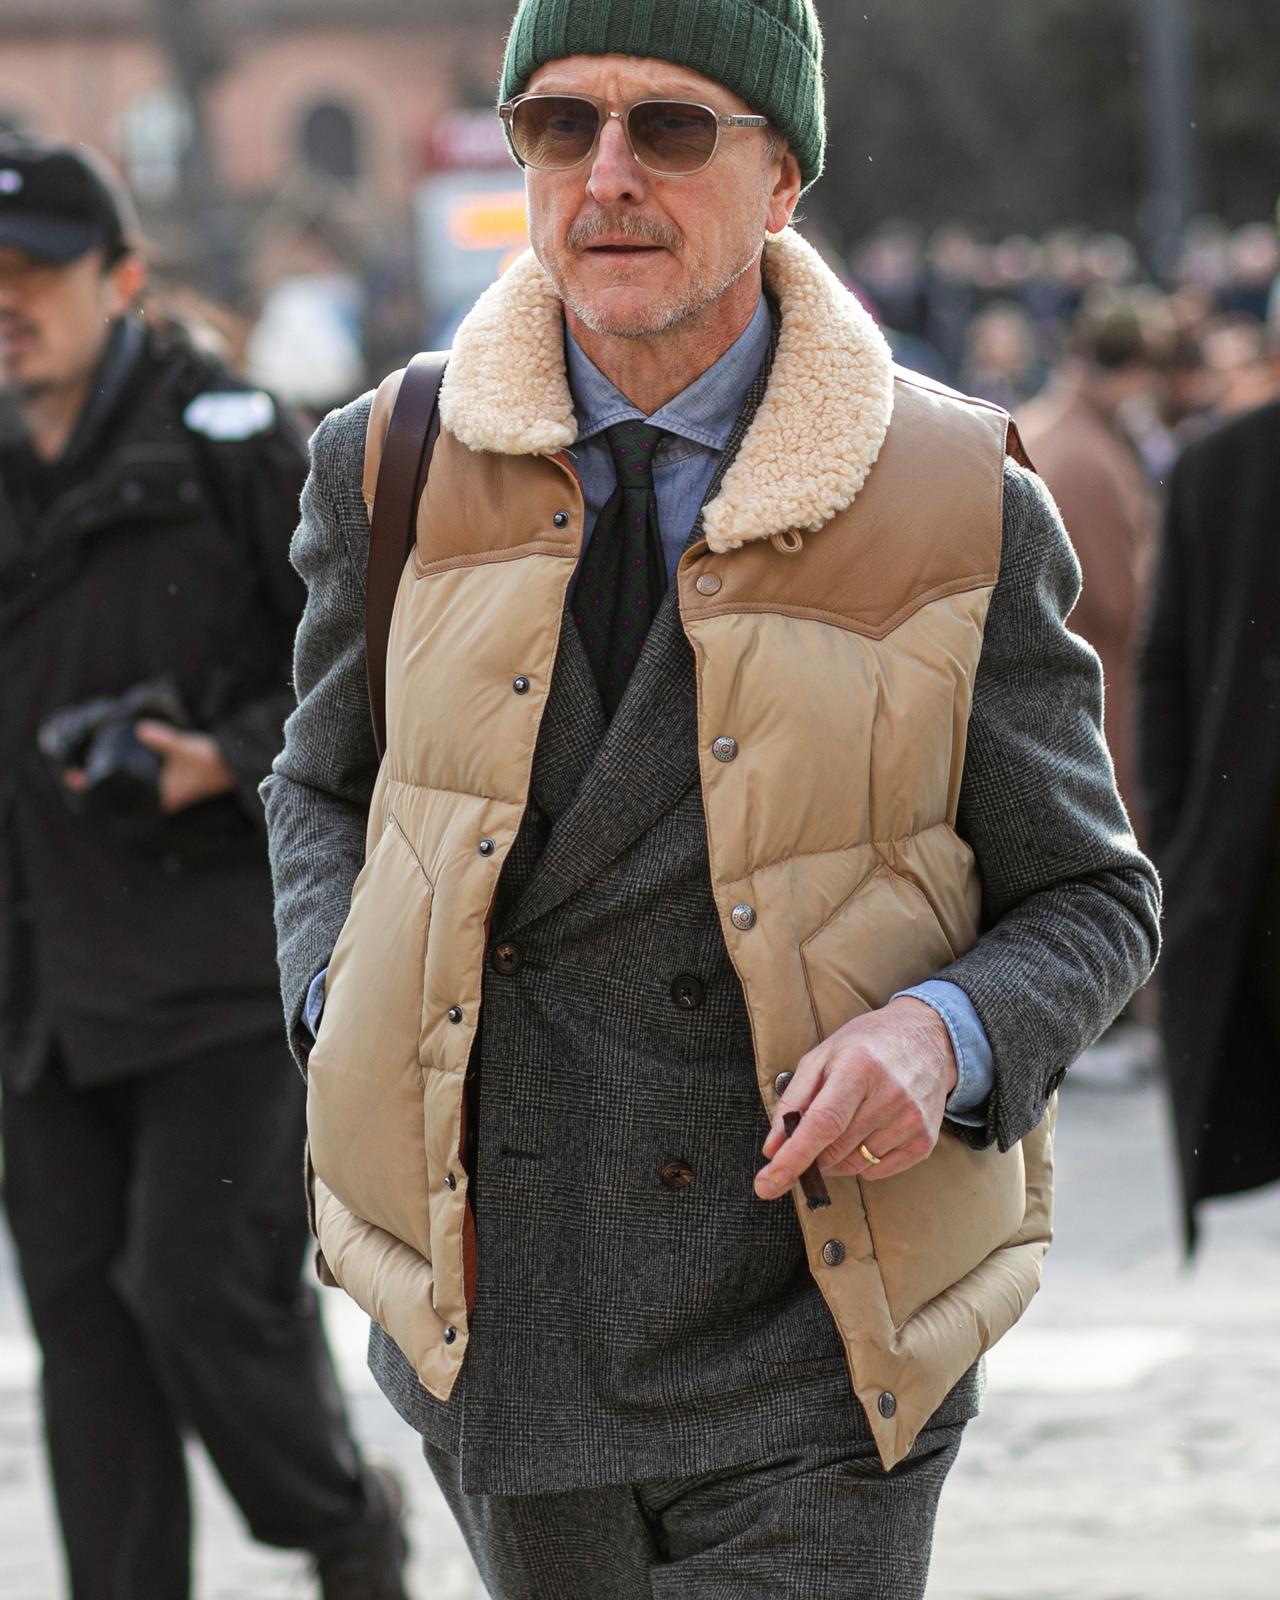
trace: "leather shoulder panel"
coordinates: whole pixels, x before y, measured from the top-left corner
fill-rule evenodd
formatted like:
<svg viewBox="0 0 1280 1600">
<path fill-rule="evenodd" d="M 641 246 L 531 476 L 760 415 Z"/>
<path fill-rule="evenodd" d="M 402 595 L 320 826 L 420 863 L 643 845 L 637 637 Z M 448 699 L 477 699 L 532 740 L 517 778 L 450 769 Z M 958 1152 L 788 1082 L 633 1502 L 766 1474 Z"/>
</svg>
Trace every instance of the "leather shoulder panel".
<svg viewBox="0 0 1280 1600">
<path fill-rule="evenodd" d="M 782 542 L 800 546 L 792 554 L 765 540 L 725 554 L 704 553 L 681 569 L 681 604 L 687 620 L 728 612 L 770 611 L 811 618 L 879 639 L 933 599 L 995 584 L 999 568 L 1003 507 L 1003 472 L 1010 419 L 998 407 L 967 399 L 914 374 L 896 374 L 894 414 L 882 450 L 855 502 L 820 531 Z M 712 597 L 697 592 L 696 580 L 712 573 L 721 583 Z"/>
<path fill-rule="evenodd" d="M 442 428 L 418 512 L 415 570 L 421 575 L 434 570 L 513 559 L 536 552 L 576 558 L 582 535 L 584 511 L 580 485 L 565 457 L 516 456 L 471 450 Z"/>
</svg>

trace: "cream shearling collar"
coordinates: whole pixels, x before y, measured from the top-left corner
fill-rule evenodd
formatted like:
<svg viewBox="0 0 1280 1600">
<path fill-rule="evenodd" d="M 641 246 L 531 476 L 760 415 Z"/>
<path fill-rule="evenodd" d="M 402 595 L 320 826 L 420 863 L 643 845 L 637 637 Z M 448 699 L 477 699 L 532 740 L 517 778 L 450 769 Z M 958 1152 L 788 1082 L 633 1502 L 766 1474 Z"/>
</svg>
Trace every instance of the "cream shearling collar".
<svg viewBox="0 0 1280 1600">
<path fill-rule="evenodd" d="M 888 345 L 868 314 L 794 229 L 769 238 L 762 257 L 765 282 L 778 301 L 782 319 L 778 346 L 764 399 L 715 500 L 705 509 L 703 525 L 709 548 L 720 553 L 787 531 L 815 531 L 853 503 L 882 447 L 893 409 L 893 364 Z M 458 331 L 440 393 L 441 424 L 472 450 L 516 455 L 558 453 L 576 442 L 576 420 L 565 370 L 561 301 L 535 257 L 528 251 L 481 297 Z"/>
</svg>

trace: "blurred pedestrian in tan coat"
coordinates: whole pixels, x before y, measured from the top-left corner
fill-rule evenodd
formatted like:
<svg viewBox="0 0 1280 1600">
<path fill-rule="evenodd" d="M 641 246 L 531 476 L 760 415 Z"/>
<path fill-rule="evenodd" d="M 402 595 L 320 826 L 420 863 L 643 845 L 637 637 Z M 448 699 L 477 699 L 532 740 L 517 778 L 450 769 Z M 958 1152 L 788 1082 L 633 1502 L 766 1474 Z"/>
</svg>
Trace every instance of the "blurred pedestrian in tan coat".
<svg viewBox="0 0 1280 1600">
<path fill-rule="evenodd" d="M 1112 299 L 1085 307 L 1076 328 L 1073 353 L 1044 393 L 1026 407 L 1018 420 L 1027 451 L 1056 499 L 1083 570 L 1083 590 L 1069 625 L 1095 648 L 1102 661 L 1105 689 L 1104 723 L 1119 788 L 1132 817 L 1137 809 L 1134 733 L 1133 657 L 1144 601 L 1156 520 L 1155 497 L 1139 454 L 1124 426 L 1121 410 L 1150 383 L 1152 367 L 1141 315 L 1130 301 Z"/>
</svg>

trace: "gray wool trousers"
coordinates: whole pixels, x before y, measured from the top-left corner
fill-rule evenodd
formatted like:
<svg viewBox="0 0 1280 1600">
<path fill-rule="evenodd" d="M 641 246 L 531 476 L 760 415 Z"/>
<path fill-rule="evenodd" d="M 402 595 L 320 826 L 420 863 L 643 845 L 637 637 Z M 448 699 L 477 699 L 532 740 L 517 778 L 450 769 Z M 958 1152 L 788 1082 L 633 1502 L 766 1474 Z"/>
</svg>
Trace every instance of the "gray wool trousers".
<svg viewBox="0 0 1280 1600">
<path fill-rule="evenodd" d="M 908 1456 L 886 1474 L 870 1444 L 820 1447 L 696 1476 L 543 1494 L 505 1495 L 465 1493 L 460 1487 L 457 1457 L 426 1443 L 425 1456 L 462 1531 L 492 1600 L 856 1600 L 923 1600 L 941 1486 L 958 1453 L 964 1423 L 925 1428 Z"/>
</svg>

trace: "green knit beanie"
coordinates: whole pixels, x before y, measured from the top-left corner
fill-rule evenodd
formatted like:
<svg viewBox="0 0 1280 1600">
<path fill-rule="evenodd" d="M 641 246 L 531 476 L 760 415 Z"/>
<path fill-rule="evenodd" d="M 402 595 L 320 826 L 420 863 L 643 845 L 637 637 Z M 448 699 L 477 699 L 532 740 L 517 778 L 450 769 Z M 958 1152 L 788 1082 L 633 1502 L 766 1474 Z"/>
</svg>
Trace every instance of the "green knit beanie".
<svg viewBox="0 0 1280 1600">
<path fill-rule="evenodd" d="M 503 102 L 521 92 L 536 69 L 547 62 L 577 55 L 623 54 L 664 60 L 692 69 L 731 90 L 786 137 L 797 159 L 806 187 L 820 177 L 826 151 L 821 29 L 811 0 L 521 0 L 506 47 L 501 86 Z"/>
</svg>

